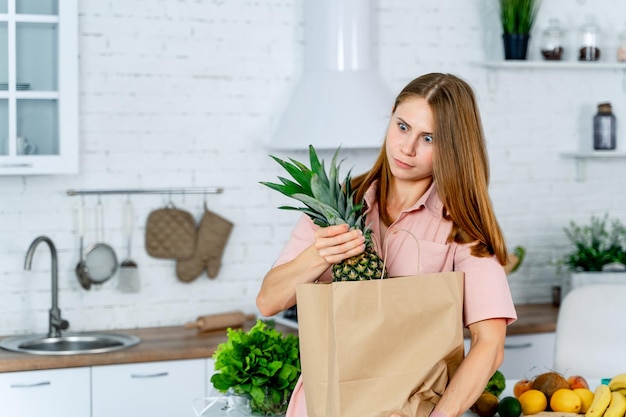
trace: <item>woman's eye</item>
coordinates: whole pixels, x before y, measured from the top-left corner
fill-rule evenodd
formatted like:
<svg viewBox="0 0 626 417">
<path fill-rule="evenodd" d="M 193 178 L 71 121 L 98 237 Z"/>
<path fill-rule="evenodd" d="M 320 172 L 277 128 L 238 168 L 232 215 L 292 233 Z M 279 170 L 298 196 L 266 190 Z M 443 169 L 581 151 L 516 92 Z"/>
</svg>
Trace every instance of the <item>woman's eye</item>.
<svg viewBox="0 0 626 417">
<path fill-rule="evenodd" d="M 408 130 L 408 126 L 404 123 L 400 123 L 402 122 L 398 123 L 398 125 L 399 129 L 403 131 L 407 131 Z"/>
<path fill-rule="evenodd" d="M 433 141 L 433 139 L 431 135 L 424 135 L 424 141 L 428 143 L 432 143 Z"/>
</svg>

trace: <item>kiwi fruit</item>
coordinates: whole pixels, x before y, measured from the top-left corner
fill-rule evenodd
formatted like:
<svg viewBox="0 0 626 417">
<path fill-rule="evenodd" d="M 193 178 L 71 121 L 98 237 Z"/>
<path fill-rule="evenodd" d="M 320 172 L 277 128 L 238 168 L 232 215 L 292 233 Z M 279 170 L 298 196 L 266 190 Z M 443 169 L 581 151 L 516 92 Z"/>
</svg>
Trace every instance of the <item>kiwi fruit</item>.
<svg viewBox="0 0 626 417">
<path fill-rule="evenodd" d="M 493 417 L 498 410 L 499 402 L 498 397 L 488 391 L 484 391 L 470 409 L 474 413 L 481 417 Z"/>
</svg>

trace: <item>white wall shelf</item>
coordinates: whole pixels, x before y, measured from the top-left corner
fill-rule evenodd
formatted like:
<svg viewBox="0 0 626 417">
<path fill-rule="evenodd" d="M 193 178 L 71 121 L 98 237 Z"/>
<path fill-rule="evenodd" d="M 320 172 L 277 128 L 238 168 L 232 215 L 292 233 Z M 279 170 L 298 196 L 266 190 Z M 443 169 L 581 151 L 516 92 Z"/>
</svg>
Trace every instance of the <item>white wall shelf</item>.
<svg viewBox="0 0 626 417">
<path fill-rule="evenodd" d="M 622 71 L 622 87 L 624 92 L 626 92 L 626 62 L 591 62 L 569 61 L 544 61 L 522 60 L 490 60 L 486 61 L 477 62 L 476 65 L 489 69 L 488 78 L 488 87 L 491 92 L 497 91 L 497 71 L 504 70 L 524 70 L 529 69 L 552 70 L 572 70 L 595 71 Z"/>
<path fill-rule="evenodd" d="M 556 69 L 579 70 L 626 70 L 626 62 L 591 62 L 569 61 L 543 61 L 521 60 L 507 60 L 497 61 L 486 61 L 480 62 L 477 64 L 490 69 Z"/>
<path fill-rule="evenodd" d="M 599 159 L 626 159 L 626 152 L 610 150 L 604 151 L 575 151 L 561 152 L 561 156 L 564 158 L 574 159 L 576 164 L 576 181 L 584 181 L 586 177 L 586 163 L 588 160 Z"/>
</svg>

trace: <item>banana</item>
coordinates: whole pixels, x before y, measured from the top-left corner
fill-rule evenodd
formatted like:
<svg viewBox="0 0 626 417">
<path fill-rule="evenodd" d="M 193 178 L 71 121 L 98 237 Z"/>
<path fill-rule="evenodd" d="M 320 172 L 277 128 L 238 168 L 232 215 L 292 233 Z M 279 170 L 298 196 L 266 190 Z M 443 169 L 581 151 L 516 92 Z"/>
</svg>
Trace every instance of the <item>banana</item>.
<svg viewBox="0 0 626 417">
<path fill-rule="evenodd" d="M 593 399 L 584 417 L 602 417 L 606 410 L 609 406 L 612 397 L 610 389 L 607 385 L 601 384 L 595 390 Z"/>
<path fill-rule="evenodd" d="M 621 388 L 616 390 L 613 392 L 617 392 L 620 393 L 625 396 L 626 396 L 626 388 Z"/>
<path fill-rule="evenodd" d="M 604 412 L 603 417 L 623 417 L 626 412 L 626 399 L 623 395 L 618 392 L 611 392 L 611 399 L 610 403 L 608 407 Z"/>
<path fill-rule="evenodd" d="M 608 385 L 611 391 L 615 391 L 619 389 L 623 389 L 626 388 L 626 373 L 622 373 L 613 377 L 610 381 Z"/>
</svg>

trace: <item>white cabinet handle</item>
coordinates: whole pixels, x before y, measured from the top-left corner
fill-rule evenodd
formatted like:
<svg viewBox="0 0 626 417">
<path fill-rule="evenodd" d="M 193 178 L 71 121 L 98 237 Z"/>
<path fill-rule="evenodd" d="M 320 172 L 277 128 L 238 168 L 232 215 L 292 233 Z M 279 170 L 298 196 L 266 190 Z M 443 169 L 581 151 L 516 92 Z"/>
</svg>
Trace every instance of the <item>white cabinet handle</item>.
<svg viewBox="0 0 626 417">
<path fill-rule="evenodd" d="M 169 372 L 158 372 L 160 373 L 148 374 L 131 374 L 131 378 L 151 378 L 164 377 L 169 375 Z"/>
<path fill-rule="evenodd" d="M 506 344 L 504 345 L 504 349 L 524 349 L 529 348 L 533 346 L 533 343 L 531 342 L 526 342 L 528 343 L 514 344 Z"/>
<path fill-rule="evenodd" d="M 34 165 L 31 163 L 2 163 L 4 164 L 0 164 L 0 168 L 30 168 Z"/>
<path fill-rule="evenodd" d="M 36 387 L 40 386 L 51 385 L 51 382 L 49 381 L 45 381 L 41 382 L 28 384 L 10 384 L 10 387 L 13 388 L 25 388 Z"/>
</svg>

